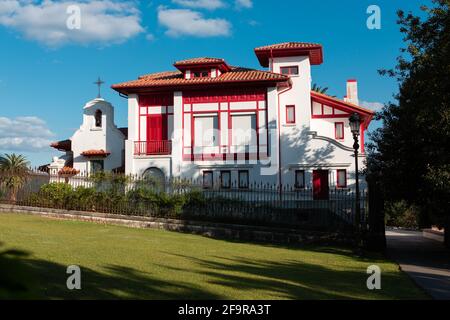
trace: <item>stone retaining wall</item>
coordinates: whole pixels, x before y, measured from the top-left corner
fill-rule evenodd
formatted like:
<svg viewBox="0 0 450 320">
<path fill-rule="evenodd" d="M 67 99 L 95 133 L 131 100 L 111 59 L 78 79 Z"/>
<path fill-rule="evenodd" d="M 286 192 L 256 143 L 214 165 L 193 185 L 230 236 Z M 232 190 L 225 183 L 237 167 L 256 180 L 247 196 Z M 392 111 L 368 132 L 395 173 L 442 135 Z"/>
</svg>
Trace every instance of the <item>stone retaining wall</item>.
<svg viewBox="0 0 450 320">
<path fill-rule="evenodd" d="M 196 234 L 216 238 L 246 241 L 292 244 L 299 243 L 352 244 L 352 237 L 346 234 L 292 229 L 263 227 L 209 222 L 135 216 L 78 211 L 72 211 L 60 209 L 31 207 L 5 204 L 0 204 L 0 212 L 9 212 L 36 215 L 55 219 L 74 220 L 125 226 L 139 228 L 150 228 Z"/>
</svg>

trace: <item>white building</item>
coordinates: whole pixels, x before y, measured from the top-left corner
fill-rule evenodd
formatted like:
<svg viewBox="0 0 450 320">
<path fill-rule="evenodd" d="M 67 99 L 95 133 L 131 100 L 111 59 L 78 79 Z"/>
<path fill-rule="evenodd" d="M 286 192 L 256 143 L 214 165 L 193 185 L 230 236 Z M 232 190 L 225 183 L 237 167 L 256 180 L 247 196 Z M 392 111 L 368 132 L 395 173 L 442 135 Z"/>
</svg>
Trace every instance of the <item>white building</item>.
<svg viewBox="0 0 450 320">
<path fill-rule="evenodd" d="M 211 58 L 197 58 L 179 61 L 174 64 L 177 70 L 144 75 L 135 80 L 113 85 L 113 89 L 128 97 L 128 137 L 125 143 L 125 172 L 131 174 L 155 174 L 166 177 L 202 178 L 205 187 L 218 186 L 225 188 L 235 181 L 240 188 L 246 188 L 250 182 L 290 185 L 300 188 L 313 187 L 318 197 L 327 193 L 329 187 L 342 188 L 354 183 L 354 172 L 353 139 L 348 120 L 351 113 L 358 113 L 362 120 L 360 130 L 361 146 L 360 169 L 364 164 L 364 134 L 373 116 L 373 112 L 358 106 L 357 84 L 355 80 L 348 80 L 346 99 L 342 100 L 311 91 L 312 75 L 310 66 L 322 64 L 323 59 L 322 46 L 318 44 L 291 42 L 256 48 L 255 53 L 261 65 L 270 71 L 263 71 L 230 66 L 223 59 Z"/>
<path fill-rule="evenodd" d="M 364 134 L 373 116 L 373 112 L 358 106 L 357 81 L 347 81 L 347 96 L 342 100 L 311 90 L 312 77 L 311 66 L 323 63 L 322 46 L 318 44 L 291 42 L 256 48 L 255 53 L 260 63 L 267 71 L 230 66 L 221 58 L 196 58 L 176 62 L 174 66 L 177 70 L 144 75 L 135 80 L 114 85 L 113 89 L 128 97 L 128 128 L 117 128 L 114 122 L 114 111 L 111 104 L 100 98 L 88 102 L 83 109 L 83 123 L 70 139 L 57 142 L 51 145 L 66 154 L 56 159 L 49 165 L 50 173 L 71 175 L 80 172 L 92 173 L 98 170 L 117 171 L 139 175 L 151 174 L 166 178 L 177 177 L 202 180 L 205 187 L 227 188 L 233 184 L 240 188 L 247 188 L 250 183 L 265 183 L 300 188 L 313 188 L 316 198 L 326 197 L 330 188 L 344 188 L 354 183 L 353 137 L 349 125 L 349 115 L 356 112 L 361 117 L 359 167 L 364 168 Z"/>
<path fill-rule="evenodd" d="M 110 103 L 101 98 L 97 98 L 88 102 L 83 109 L 83 123 L 70 139 L 56 142 L 50 145 L 66 154 L 60 157 L 55 157 L 49 167 L 50 173 L 54 175 L 59 174 L 67 174 L 79 172 L 88 173 L 104 170 L 110 171 L 114 170 L 119 171 L 124 168 L 124 142 L 126 138 L 126 128 L 118 129 L 114 122 L 114 108 Z"/>
</svg>

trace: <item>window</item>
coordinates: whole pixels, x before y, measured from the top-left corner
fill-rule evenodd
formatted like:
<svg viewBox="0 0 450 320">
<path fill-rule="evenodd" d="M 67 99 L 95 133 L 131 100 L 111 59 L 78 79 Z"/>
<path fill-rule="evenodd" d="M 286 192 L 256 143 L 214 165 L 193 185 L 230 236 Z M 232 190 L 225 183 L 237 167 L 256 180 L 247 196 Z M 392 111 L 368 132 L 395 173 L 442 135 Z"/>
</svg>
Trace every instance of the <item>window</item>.
<svg viewBox="0 0 450 320">
<path fill-rule="evenodd" d="M 238 184 L 239 188 L 248 188 L 249 186 L 249 174 L 248 170 L 239 170 L 238 173 Z"/>
<path fill-rule="evenodd" d="M 202 147 L 208 147 L 217 146 L 219 142 L 218 117 L 214 115 L 214 116 L 208 115 L 210 116 L 202 116 L 196 115 L 194 119 L 194 130 L 195 146 Z"/>
<path fill-rule="evenodd" d="M 91 160 L 90 162 L 89 160 L 90 166 L 90 173 L 93 174 L 97 172 L 103 171 L 104 167 L 104 161 L 102 160 Z"/>
<path fill-rule="evenodd" d="M 229 171 L 221 171 L 220 176 L 221 188 L 229 189 L 231 186 L 231 172 Z"/>
<path fill-rule="evenodd" d="M 286 108 L 286 123 L 289 124 L 294 124 L 295 122 L 295 106 L 293 105 L 287 105 Z"/>
<path fill-rule="evenodd" d="M 342 122 L 336 122 L 335 125 L 335 138 L 338 139 L 344 139 L 344 123 Z"/>
<path fill-rule="evenodd" d="M 192 77 L 195 78 L 202 78 L 209 77 L 209 71 L 207 70 L 199 70 L 197 71 L 193 71 L 192 73 Z"/>
<path fill-rule="evenodd" d="M 303 170 L 296 170 L 295 173 L 295 188 L 301 189 L 305 188 L 305 171 Z"/>
<path fill-rule="evenodd" d="M 284 75 L 298 75 L 299 72 L 298 67 L 299 66 L 287 66 L 285 67 L 281 67 L 280 69 L 280 73 Z"/>
<path fill-rule="evenodd" d="M 213 172 L 211 171 L 204 171 L 203 174 L 203 188 L 206 189 L 211 189 L 213 186 Z"/>
<path fill-rule="evenodd" d="M 97 110 L 95 113 L 95 127 L 102 127 L 102 114 L 101 110 Z"/>
<path fill-rule="evenodd" d="M 231 119 L 232 125 L 232 146 L 246 146 L 250 145 L 253 146 L 257 145 L 256 128 L 256 114 L 248 114 L 246 115 L 232 115 Z"/>
<path fill-rule="evenodd" d="M 340 188 L 346 188 L 347 186 L 347 173 L 345 169 L 339 169 L 341 170 L 337 170 L 337 187 Z"/>
</svg>

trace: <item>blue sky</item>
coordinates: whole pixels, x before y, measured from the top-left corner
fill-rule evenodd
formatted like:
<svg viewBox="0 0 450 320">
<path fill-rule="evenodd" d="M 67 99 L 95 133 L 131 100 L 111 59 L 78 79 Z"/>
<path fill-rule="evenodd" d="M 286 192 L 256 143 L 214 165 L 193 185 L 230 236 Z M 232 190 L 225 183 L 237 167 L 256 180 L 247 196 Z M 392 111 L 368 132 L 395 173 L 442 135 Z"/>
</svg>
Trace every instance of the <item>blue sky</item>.
<svg viewBox="0 0 450 320">
<path fill-rule="evenodd" d="M 81 123 L 82 108 L 86 102 L 96 96 L 95 80 L 99 75 L 106 82 L 101 95 L 115 105 L 117 126 L 127 126 L 126 100 L 109 88 L 111 84 L 133 79 L 142 74 L 172 69 L 172 63 L 177 60 L 201 56 L 223 57 L 230 64 L 261 69 L 253 52 L 253 47 L 287 41 L 319 42 L 324 46 L 324 63 L 312 69 L 313 82 L 330 88 L 328 92 L 341 98 L 345 93 L 345 81 L 355 77 L 359 83 L 359 99 L 369 102 L 384 103 L 390 100 L 397 89 L 396 81 L 377 75 L 377 69 L 393 67 L 402 45 L 402 36 L 396 23 L 396 10 L 401 9 L 418 13 L 421 4 L 430 4 L 428 0 L 389 1 L 385 0 L 304 1 L 234 0 L 103 1 L 97 0 L 71 1 L 58 1 L 0 0 L 0 153 L 9 152 L 23 153 L 36 165 L 48 163 L 57 152 L 47 146 L 48 142 L 69 138 Z M 377 4 L 381 10 L 381 30 L 369 30 L 366 25 L 368 5 Z M 81 8 L 81 30 L 69 30 L 66 25 L 68 16 L 66 9 L 72 3 Z"/>
</svg>

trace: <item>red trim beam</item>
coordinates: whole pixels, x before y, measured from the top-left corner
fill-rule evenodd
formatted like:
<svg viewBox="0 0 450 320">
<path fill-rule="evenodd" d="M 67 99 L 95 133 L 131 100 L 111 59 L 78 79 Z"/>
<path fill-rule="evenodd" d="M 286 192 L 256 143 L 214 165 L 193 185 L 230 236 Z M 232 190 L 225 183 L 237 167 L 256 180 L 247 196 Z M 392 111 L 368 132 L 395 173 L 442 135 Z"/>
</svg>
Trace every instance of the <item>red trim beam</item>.
<svg viewBox="0 0 450 320">
<path fill-rule="evenodd" d="M 342 100 L 335 98 L 313 91 L 311 91 L 311 99 L 316 102 L 327 105 L 333 108 L 337 108 L 338 109 L 349 113 L 356 112 L 363 118 L 363 126 L 366 130 L 375 113 L 374 111 L 370 110 Z M 339 117 L 335 115 L 332 115 L 328 117 Z"/>
</svg>

